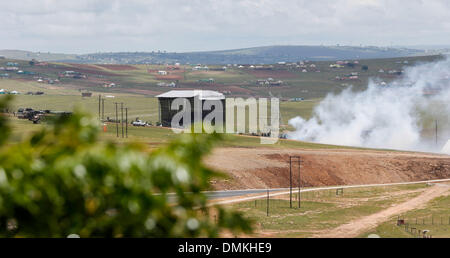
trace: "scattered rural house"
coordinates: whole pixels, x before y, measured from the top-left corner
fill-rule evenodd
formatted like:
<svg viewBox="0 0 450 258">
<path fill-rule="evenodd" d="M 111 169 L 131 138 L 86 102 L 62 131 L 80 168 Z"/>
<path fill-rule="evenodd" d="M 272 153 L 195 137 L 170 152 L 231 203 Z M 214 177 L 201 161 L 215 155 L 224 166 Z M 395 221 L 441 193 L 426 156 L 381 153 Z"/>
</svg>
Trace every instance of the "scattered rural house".
<svg viewBox="0 0 450 258">
<path fill-rule="evenodd" d="M 26 95 L 44 95 L 44 92 L 39 91 L 37 92 L 27 92 Z"/>
<path fill-rule="evenodd" d="M 9 74 L 7 73 L 2 73 L 1 75 L 0 73 L 0 78 L 9 78 Z"/>
<path fill-rule="evenodd" d="M 348 75 L 338 76 L 336 76 L 335 80 L 342 80 L 340 81 L 347 80 L 359 80 L 359 78 L 358 73 L 352 73 Z"/>
<path fill-rule="evenodd" d="M 224 67 L 211 68 L 208 70 L 213 71 L 226 71 L 227 67 L 224 66 Z"/>
<path fill-rule="evenodd" d="M 333 68 L 343 68 L 344 66 L 340 64 L 330 64 L 330 66 L 328 67 Z"/>
<path fill-rule="evenodd" d="M 7 62 L 7 64 L 6 65 L 10 67 L 17 67 L 20 65 L 18 63 L 12 62 Z"/>
<path fill-rule="evenodd" d="M 176 87 L 176 83 L 175 82 L 167 83 L 163 82 L 159 82 L 158 84 L 157 82 L 157 86 L 162 87 L 172 87 L 172 88 Z"/>
<path fill-rule="evenodd" d="M 198 82 L 201 83 L 213 83 L 216 81 L 212 78 L 208 78 L 210 79 L 199 79 Z"/>
<path fill-rule="evenodd" d="M 278 81 L 274 81 L 270 82 L 270 86 L 281 86 L 283 83 L 283 81 L 279 80 Z"/>
<path fill-rule="evenodd" d="M 48 66 L 48 63 L 46 62 L 39 62 L 35 63 L 35 66 Z"/>
<path fill-rule="evenodd" d="M 206 66 L 200 66 L 198 65 L 194 67 L 191 69 L 194 71 L 207 71 L 210 69 Z"/>
<path fill-rule="evenodd" d="M 8 67 L 7 66 L 6 71 L 18 71 L 19 69 L 19 68 L 14 66 L 12 67 Z"/>
<path fill-rule="evenodd" d="M 167 65 L 166 68 L 168 70 L 180 70 L 180 67 L 178 63 L 178 65 L 174 64 L 176 65 Z"/>
<path fill-rule="evenodd" d="M 71 78 L 80 79 L 86 79 L 87 77 L 87 76 L 80 73 L 81 72 L 70 71 L 66 71 L 59 76 L 61 77 Z"/>
<path fill-rule="evenodd" d="M 82 97 L 91 97 L 92 95 L 92 93 L 90 92 L 83 92 L 81 93 Z"/>
<path fill-rule="evenodd" d="M 166 75 L 169 73 L 166 71 L 160 70 L 159 72 L 158 70 L 158 75 Z"/>
<path fill-rule="evenodd" d="M 382 69 L 381 69 L 377 72 L 382 73 L 386 72 Z"/>
<path fill-rule="evenodd" d="M 281 86 L 283 83 L 284 82 L 280 80 L 276 81 L 272 78 L 267 78 L 269 79 L 260 79 L 256 81 L 257 84 L 261 86 Z"/>
<path fill-rule="evenodd" d="M 31 71 L 20 70 L 16 72 L 18 73 L 16 74 L 29 75 L 36 75 L 36 73 Z"/>
<path fill-rule="evenodd" d="M 391 70 L 390 70 L 389 69 L 388 74 L 393 75 L 400 75 L 404 72 L 403 71 Z"/>
<path fill-rule="evenodd" d="M 279 62 L 276 64 L 281 65 L 286 65 L 286 62 Z"/>
<path fill-rule="evenodd" d="M 291 98 L 290 101 L 293 102 L 297 102 L 305 100 L 303 99 L 305 98 L 297 97 L 295 98 Z"/>
<path fill-rule="evenodd" d="M 172 118 L 180 111 L 171 109 L 172 103 L 175 99 L 180 98 L 185 98 L 189 100 L 191 104 L 191 120 L 193 123 L 194 113 L 195 112 L 194 105 L 194 99 L 197 98 L 202 101 L 202 107 L 206 100 L 212 100 L 221 101 L 223 106 L 222 115 L 223 119 L 225 119 L 225 97 L 222 93 L 214 91 L 206 90 L 174 90 L 161 94 L 157 96 L 159 105 L 159 120 L 162 126 L 171 127 Z M 212 111 L 208 111 L 202 110 L 202 119 Z M 180 123 L 186 126 L 181 120 Z"/>
<path fill-rule="evenodd" d="M 114 83 L 106 83 L 102 86 L 105 88 L 112 88 L 116 87 L 116 84 Z"/>
</svg>

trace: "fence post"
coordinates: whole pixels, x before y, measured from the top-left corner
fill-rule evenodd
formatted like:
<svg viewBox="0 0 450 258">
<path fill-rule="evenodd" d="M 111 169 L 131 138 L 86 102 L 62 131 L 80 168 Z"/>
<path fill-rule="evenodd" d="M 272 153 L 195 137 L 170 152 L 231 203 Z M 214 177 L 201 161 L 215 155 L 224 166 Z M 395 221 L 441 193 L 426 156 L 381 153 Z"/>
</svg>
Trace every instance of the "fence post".
<svg viewBox="0 0 450 258">
<path fill-rule="evenodd" d="M 269 190 L 267 190 L 267 216 L 269 216 Z"/>
</svg>

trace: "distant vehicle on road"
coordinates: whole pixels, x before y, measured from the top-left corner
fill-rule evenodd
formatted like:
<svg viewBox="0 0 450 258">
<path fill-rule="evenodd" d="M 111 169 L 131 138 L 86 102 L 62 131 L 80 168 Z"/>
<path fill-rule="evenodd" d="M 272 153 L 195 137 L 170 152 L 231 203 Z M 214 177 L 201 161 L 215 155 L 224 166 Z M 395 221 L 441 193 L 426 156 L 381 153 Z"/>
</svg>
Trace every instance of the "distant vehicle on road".
<svg viewBox="0 0 450 258">
<path fill-rule="evenodd" d="M 137 121 L 133 121 L 132 124 L 134 126 L 144 126 L 144 127 L 148 125 L 148 123 L 141 120 L 135 120 Z"/>
</svg>

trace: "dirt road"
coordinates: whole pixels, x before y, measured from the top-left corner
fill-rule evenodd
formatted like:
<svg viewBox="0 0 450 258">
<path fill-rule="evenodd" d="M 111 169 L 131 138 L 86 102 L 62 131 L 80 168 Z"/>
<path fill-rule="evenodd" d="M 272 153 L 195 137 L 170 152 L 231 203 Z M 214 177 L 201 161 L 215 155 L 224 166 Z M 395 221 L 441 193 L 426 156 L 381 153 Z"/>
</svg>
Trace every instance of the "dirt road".
<svg viewBox="0 0 450 258">
<path fill-rule="evenodd" d="M 389 220 L 393 216 L 415 209 L 423 207 L 426 203 L 435 198 L 450 194 L 450 185 L 446 184 L 437 184 L 428 189 L 418 196 L 405 202 L 371 215 L 352 221 L 351 222 L 340 226 L 330 231 L 314 235 L 315 238 L 350 238 L 355 237 L 374 228 L 380 224 Z"/>
</svg>

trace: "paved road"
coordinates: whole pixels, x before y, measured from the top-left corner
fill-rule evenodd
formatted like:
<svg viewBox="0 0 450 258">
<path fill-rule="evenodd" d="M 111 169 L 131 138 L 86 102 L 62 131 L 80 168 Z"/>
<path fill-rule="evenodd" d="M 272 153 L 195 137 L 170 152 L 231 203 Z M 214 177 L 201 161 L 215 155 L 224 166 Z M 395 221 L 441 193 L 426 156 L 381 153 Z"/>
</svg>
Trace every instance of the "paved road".
<svg viewBox="0 0 450 258">
<path fill-rule="evenodd" d="M 257 189 L 239 190 L 219 191 L 212 191 L 204 192 L 208 198 L 209 199 L 211 200 L 223 198 L 236 197 L 243 196 L 251 194 L 267 193 L 267 190 L 269 190 L 269 192 L 276 192 L 289 190 L 289 188 L 273 188 L 275 189 Z"/>
<path fill-rule="evenodd" d="M 279 188 L 275 189 L 254 189 L 243 190 L 221 191 L 212 191 L 204 192 L 208 197 L 211 200 L 223 198 L 230 198 L 229 200 L 225 200 L 212 203 L 212 204 L 228 204 L 246 201 L 264 198 L 266 197 L 266 194 L 245 197 L 246 195 L 262 193 L 267 193 L 267 191 L 272 192 L 269 196 L 275 196 L 284 195 L 289 193 L 289 188 Z M 378 184 L 356 185 L 337 186 L 327 187 L 320 187 L 304 189 L 301 189 L 301 193 L 306 192 L 325 190 L 342 189 L 369 187 L 389 186 L 404 185 L 418 184 L 427 183 L 431 183 L 450 182 L 450 179 L 443 179 L 439 180 L 430 180 L 424 181 L 406 182 L 400 183 Z M 298 189 L 293 189 L 294 193 L 298 192 Z M 242 197 L 240 198 L 231 198 L 233 197 Z"/>
</svg>

